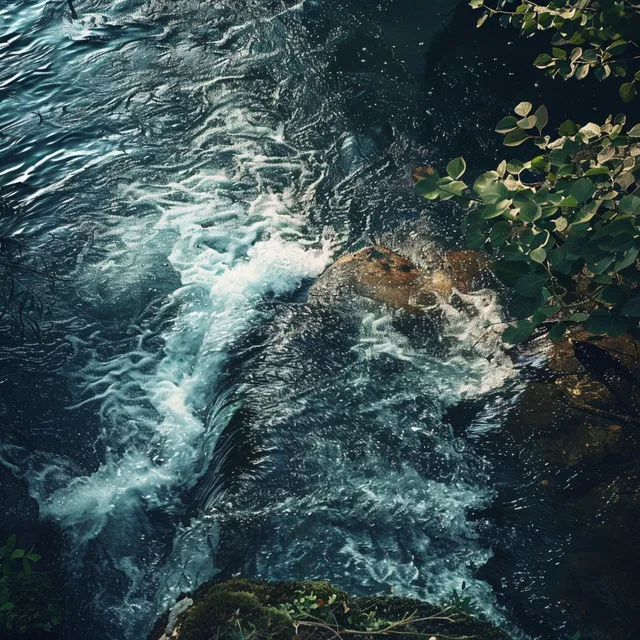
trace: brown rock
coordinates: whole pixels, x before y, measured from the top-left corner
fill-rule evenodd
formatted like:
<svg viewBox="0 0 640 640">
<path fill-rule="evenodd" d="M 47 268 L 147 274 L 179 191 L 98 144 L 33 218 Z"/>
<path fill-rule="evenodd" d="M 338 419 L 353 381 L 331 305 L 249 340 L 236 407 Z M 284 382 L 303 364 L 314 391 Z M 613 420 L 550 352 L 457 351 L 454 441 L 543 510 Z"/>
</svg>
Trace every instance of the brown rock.
<svg viewBox="0 0 640 640">
<path fill-rule="evenodd" d="M 437 303 L 437 296 L 427 287 L 424 276 L 407 259 L 392 251 L 380 246 L 372 246 L 341 257 L 326 271 L 312 288 L 309 297 L 310 302 L 320 302 L 357 295 L 380 302 L 394 309 L 404 309 L 412 313 L 424 313 L 426 308 Z"/>
<path fill-rule="evenodd" d="M 468 250 L 463 251 L 451 251 L 445 254 L 444 258 L 446 271 L 453 287 L 462 293 L 468 293 L 484 286 L 489 270 L 489 265 L 487 260 L 477 252 Z"/>
<path fill-rule="evenodd" d="M 326 271 L 312 288 L 309 295 L 309 302 L 323 302 L 357 295 L 382 303 L 394 309 L 402 309 L 413 314 L 423 314 L 435 308 L 440 301 L 449 299 L 455 288 L 465 294 L 471 290 L 483 269 L 481 260 L 475 252 L 451 252 L 445 255 L 431 274 L 423 274 L 407 259 L 395 252 L 381 246 L 371 246 L 356 252 L 342 256 Z"/>
</svg>

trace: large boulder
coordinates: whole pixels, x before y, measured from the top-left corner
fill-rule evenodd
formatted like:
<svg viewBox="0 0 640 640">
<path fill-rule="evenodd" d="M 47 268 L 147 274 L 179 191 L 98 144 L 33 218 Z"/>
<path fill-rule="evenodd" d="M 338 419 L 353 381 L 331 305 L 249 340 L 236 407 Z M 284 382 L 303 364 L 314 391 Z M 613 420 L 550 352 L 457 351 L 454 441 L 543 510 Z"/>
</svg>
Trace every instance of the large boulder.
<svg viewBox="0 0 640 640">
<path fill-rule="evenodd" d="M 449 299 L 455 290 L 466 293 L 479 286 L 486 271 L 486 263 L 474 252 L 465 251 L 449 252 L 435 262 L 436 266 L 430 273 L 423 273 L 406 258 L 387 248 L 380 246 L 371 246 L 353 253 L 344 255 L 330 266 L 310 290 L 309 302 L 321 303 L 349 299 L 356 295 L 367 298 L 397 310 L 401 309 L 413 314 L 423 314 L 436 307 L 439 302 Z"/>
</svg>

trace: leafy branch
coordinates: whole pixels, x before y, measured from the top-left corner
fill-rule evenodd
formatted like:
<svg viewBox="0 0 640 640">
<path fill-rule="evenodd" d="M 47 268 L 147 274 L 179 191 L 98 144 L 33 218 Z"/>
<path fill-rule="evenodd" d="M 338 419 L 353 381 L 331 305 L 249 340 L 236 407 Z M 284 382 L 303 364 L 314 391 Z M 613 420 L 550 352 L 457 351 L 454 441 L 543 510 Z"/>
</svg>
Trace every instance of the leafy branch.
<svg viewBox="0 0 640 640">
<path fill-rule="evenodd" d="M 600 82 L 611 76 L 628 79 L 621 84 L 619 92 L 623 101 L 630 102 L 637 96 L 640 79 L 640 70 L 633 70 L 633 63 L 640 58 L 640 3 L 636 0 L 552 0 L 541 4 L 528 0 L 519 0 L 514 10 L 508 8 L 514 4 L 514 0 L 499 0 L 493 5 L 486 0 L 470 0 L 471 8 L 483 10 L 477 26 L 481 26 L 489 17 L 498 16 L 503 25 L 510 25 L 518 29 L 522 35 L 529 36 L 541 31 L 552 31 L 551 50 L 541 54 L 533 61 L 536 67 L 544 70 L 553 77 L 584 79 L 591 72 Z"/>
<path fill-rule="evenodd" d="M 559 126 L 557 138 L 545 133 L 548 122 L 548 111 L 543 105 L 534 111 L 530 103 L 522 102 L 495 126 L 509 148 L 531 143 L 540 151 L 528 160 L 503 160 L 497 167 L 478 176 L 471 187 L 462 180 L 467 168 L 463 158 L 455 158 L 446 166 L 446 175 L 441 177 L 436 169 L 428 167 L 414 173 L 416 193 L 429 200 L 456 200 L 469 209 L 463 220 L 466 247 L 490 254 L 495 277 L 513 290 L 508 309 L 516 321 L 502 332 L 505 342 L 516 343 L 529 339 L 537 329 L 549 330 L 551 339 L 560 339 L 570 324 L 580 324 L 593 334 L 614 336 L 637 328 L 640 317 L 640 271 L 637 264 L 640 253 L 640 189 L 636 180 L 640 170 L 640 123 L 627 129 L 625 115 L 609 116 L 604 124 L 588 123 L 581 126 L 568 119 Z"/>
</svg>

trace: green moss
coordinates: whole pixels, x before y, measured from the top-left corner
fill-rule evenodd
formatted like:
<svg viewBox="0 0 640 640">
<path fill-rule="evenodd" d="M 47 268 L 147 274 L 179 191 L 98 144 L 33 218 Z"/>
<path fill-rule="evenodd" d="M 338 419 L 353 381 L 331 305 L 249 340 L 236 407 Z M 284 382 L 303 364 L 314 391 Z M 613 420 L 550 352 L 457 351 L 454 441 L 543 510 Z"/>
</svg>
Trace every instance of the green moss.
<svg viewBox="0 0 640 640">
<path fill-rule="evenodd" d="M 250 636 L 256 640 L 286 640 L 292 637 L 294 629 L 291 619 L 283 612 L 271 606 L 265 605 L 253 592 L 233 590 L 240 585 L 221 585 L 216 589 L 212 589 L 200 602 L 196 603 L 188 613 L 181 629 L 180 637 L 186 640 L 209 640 L 213 637 L 242 639 Z"/>
<path fill-rule="evenodd" d="M 413 623 L 404 630 L 409 632 L 423 634 L 427 638 L 441 634 L 451 636 L 473 636 L 474 640 L 509 640 L 505 633 L 488 622 L 478 617 L 452 609 L 447 611 L 445 615 L 454 618 L 455 622 L 431 620 Z M 419 619 L 435 616 L 442 617 L 443 606 L 435 606 L 420 600 L 391 596 L 355 597 L 350 603 L 354 611 L 359 612 L 375 611 L 378 618 L 393 621 L 402 620 L 406 615 L 414 614 L 414 618 Z M 408 640 L 414 637 L 408 634 L 404 638 Z M 397 638 L 403 638 L 398 634 Z"/>
<path fill-rule="evenodd" d="M 299 581 L 271 583 L 241 579 L 221 583 L 211 582 L 204 585 L 193 594 L 194 605 L 178 619 L 178 639 L 183 640 L 316 640 L 335 640 L 337 628 L 344 638 L 373 639 L 366 632 L 383 630 L 391 624 L 411 617 L 411 621 L 393 629 L 396 640 L 414 640 L 418 637 L 471 636 L 476 640 L 507 640 L 507 636 L 488 622 L 454 609 L 447 609 L 446 616 L 449 620 L 421 620 L 433 616 L 442 617 L 442 608 L 421 601 L 388 596 L 350 598 L 346 593 L 323 581 Z M 157 625 L 149 640 L 159 640 L 161 625 Z"/>
</svg>

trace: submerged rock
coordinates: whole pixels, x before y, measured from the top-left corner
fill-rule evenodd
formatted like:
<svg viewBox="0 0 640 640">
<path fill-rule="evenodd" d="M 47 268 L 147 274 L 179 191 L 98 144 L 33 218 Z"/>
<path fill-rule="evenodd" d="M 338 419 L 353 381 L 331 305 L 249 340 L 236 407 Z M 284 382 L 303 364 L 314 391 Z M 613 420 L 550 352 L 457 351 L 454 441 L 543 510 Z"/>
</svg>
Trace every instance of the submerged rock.
<svg viewBox="0 0 640 640">
<path fill-rule="evenodd" d="M 182 640 L 233 640 L 251 637 L 257 640 L 331 640 L 352 635 L 364 638 L 372 638 L 387 629 L 391 630 L 395 638 L 407 640 L 418 636 L 432 640 L 455 637 L 472 637 L 476 640 L 507 640 L 507 635 L 486 621 L 468 614 L 452 605 L 436 606 L 417 600 L 392 596 L 351 597 L 341 590 L 321 581 L 263 582 L 241 579 L 224 582 L 209 582 L 200 587 L 191 597 L 193 604 L 179 614 L 168 628 L 168 622 L 175 607 L 161 618 L 150 635 L 148 640 L 167 640 L 171 638 Z"/>
<path fill-rule="evenodd" d="M 309 302 L 325 303 L 355 296 L 361 296 L 383 304 L 397 310 L 401 309 L 413 314 L 423 314 L 437 307 L 440 301 L 449 299 L 455 290 L 465 294 L 477 287 L 486 269 L 486 265 L 478 254 L 468 251 L 449 252 L 440 259 L 432 273 L 425 274 L 403 256 L 383 246 L 371 246 L 358 251 L 342 256 L 326 271 L 312 288 L 309 295 Z"/>
<path fill-rule="evenodd" d="M 627 334 L 612 338 L 595 339 L 582 329 L 572 331 L 568 340 L 557 342 L 546 341 L 542 343 L 546 363 L 544 379 L 529 382 L 519 398 L 507 423 L 508 432 L 524 441 L 530 441 L 544 459 L 555 464 L 573 466 L 581 463 L 600 464 L 605 458 L 613 462 L 624 462 L 634 455 L 632 434 L 640 427 L 640 342 Z"/>
<path fill-rule="evenodd" d="M 611 461 L 624 461 L 630 456 L 629 439 L 630 431 L 626 426 L 621 428 L 609 414 L 611 407 L 599 400 L 598 392 L 600 388 L 598 383 L 572 374 L 550 381 L 530 381 L 519 397 L 505 424 L 506 430 L 518 441 L 529 444 L 547 461 L 556 465 L 570 467 L 582 463 L 597 465 L 607 459 Z M 602 407 L 603 414 L 595 413 Z"/>
</svg>

